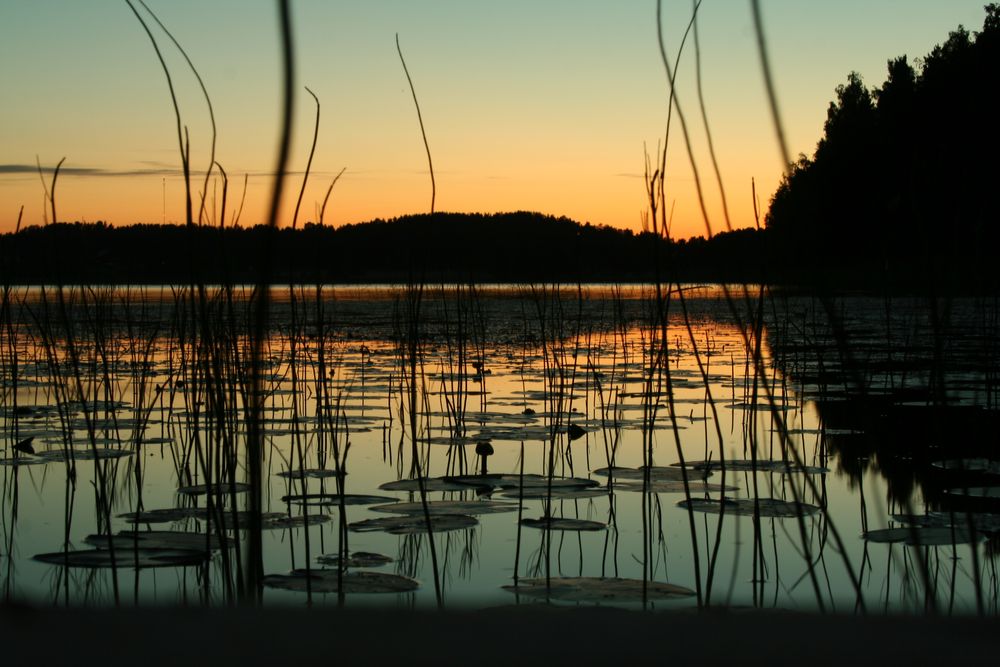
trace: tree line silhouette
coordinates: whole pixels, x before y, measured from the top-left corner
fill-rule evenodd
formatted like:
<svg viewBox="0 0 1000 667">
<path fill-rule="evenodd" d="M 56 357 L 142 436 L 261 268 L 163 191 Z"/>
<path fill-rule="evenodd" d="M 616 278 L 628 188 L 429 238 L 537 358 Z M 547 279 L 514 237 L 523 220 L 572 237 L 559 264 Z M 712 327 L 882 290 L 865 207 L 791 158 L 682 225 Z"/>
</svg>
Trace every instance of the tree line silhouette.
<svg viewBox="0 0 1000 667">
<path fill-rule="evenodd" d="M 805 273 L 811 264 L 817 272 L 842 277 L 850 270 L 870 284 L 925 281 L 997 287 L 992 257 L 997 248 L 1000 206 L 995 195 L 1000 170 L 996 158 L 1000 138 L 996 130 L 998 114 L 997 92 L 1000 88 L 1000 9 L 997 4 L 986 5 L 983 31 L 971 33 L 961 26 L 914 66 L 905 55 L 888 61 L 888 77 L 881 87 L 869 90 L 855 72 L 836 91 L 836 100 L 829 105 L 823 134 L 812 157 L 800 156 L 774 194 L 765 222 L 774 251 L 789 272 Z"/>
<path fill-rule="evenodd" d="M 655 262 L 660 262 L 662 275 L 685 281 L 738 281 L 759 279 L 760 259 L 757 250 L 762 232 L 745 230 L 676 242 L 655 239 L 654 235 L 524 211 L 492 214 L 435 213 L 333 227 L 309 223 L 298 229 L 270 230 L 266 226 L 226 227 L 140 224 L 116 227 L 103 223 L 62 223 L 30 227 L 0 237 L 0 266 L 4 282 L 34 284 L 49 282 L 74 283 L 248 283 L 257 280 L 263 246 L 269 255 L 275 283 L 447 281 L 508 282 L 544 281 L 583 282 L 647 281 L 653 279 Z"/>
</svg>

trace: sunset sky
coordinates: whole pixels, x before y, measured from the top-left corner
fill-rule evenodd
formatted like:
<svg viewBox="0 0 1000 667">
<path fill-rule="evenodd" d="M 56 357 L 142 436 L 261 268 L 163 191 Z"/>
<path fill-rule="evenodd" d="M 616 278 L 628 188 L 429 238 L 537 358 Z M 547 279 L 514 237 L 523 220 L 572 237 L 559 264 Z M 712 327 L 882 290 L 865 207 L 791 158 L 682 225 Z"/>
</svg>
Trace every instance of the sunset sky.
<svg viewBox="0 0 1000 667">
<path fill-rule="evenodd" d="M 425 0 L 297 0 L 292 3 L 298 73 L 291 176 L 281 224 L 289 224 L 313 130 L 314 106 L 303 85 L 315 91 L 323 105 L 318 148 L 298 223 L 316 219 L 316 210 L 335 173 L 347 168 L 332 196 L 325 222 L 336 225 L 427 211 L 431 201 L 426 159 L 412 100 L 393 40 L 397 31 L 419 96 L 437 177 L 437 210 L 479 212 L 530 210 L 637 230 L 646 205 L 642 177 L 644 144 L 654 153 L 666 127 L 668 86 L 657 48 L 654 0 Z M 174 118 L 165 79 L 147 36 L 123 0 L 2 0 L 0 14 L 0 231 L 12 230 L 22 204 L 25 224 L 44 224 L 44 193 L 35 164 L 50 168 L 66 156 L 56 195 L 61 221 L 183 222 L 183 189 Z M 834 89 L 855 69 L 870 87 L 883 83 L 887 59 L 898 55 L 923 56 L 960 24 L 977 31 L 983 25 L 983 0 L 763 0 L 764 21 L 780 106 L 792 154 L 813 153 Z M 279 57 L 275 3 L 261 0 L 146 0 L 199 67 L 213 101 L 218 127 L 217 158 L 231 177 L 230 211 L 237 207 L 245 174 L 250 176 L 241 225 L 264 223 L 279 129 Z M 698 21 L 705 102 L 734 226 L 753 225 L 752 177 L 765 208 L 783 169 L 766 101 L 748 0 L 704 0 Z M 671 136 L 667 170 L 668 204 L 674 206 L 672 235 L 682 237 L 705 233 L 681 134 Z M 205 172 L 210 136 L 206 107 L 193 77 L 163 34 L 155 32 L 171 66 L 191 140 L 193 168 Z M 696 102 L 693 41 L 681 58 L 678 91 L 693 133 L 695 160 L 703 174 L 713 230 L 725 229 Z M 664 27 L 669 51 L 674 54 L 691 12 L 690 1 L 666 1 Z M 209 208 L 218 209 L 222 187 L 209 186 Z"/>
</svg>

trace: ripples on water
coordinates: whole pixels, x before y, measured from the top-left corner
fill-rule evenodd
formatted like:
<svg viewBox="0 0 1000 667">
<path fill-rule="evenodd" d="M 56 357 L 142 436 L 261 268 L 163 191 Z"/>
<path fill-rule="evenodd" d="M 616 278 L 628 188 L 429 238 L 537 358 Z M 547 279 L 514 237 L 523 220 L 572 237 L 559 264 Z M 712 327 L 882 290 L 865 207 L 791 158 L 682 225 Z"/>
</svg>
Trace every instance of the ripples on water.
<svg viewBox="0 0 1000 667">
<path fill-rule="evenodd" d="M 844 298 L 831 305 L 809 298 L 734 291 L 729 301 L 720 288 L 690 288 L 659 310 L 649 290 L 636 286 L 574 288 L 445 286 L 416 293 L 383 287 L 275 290 L 260 379 L 263 480 L 258 491 L 247 474 L 252 299 L 248 290 L 192 292 L 166 288 L 66 289 L 64 309 L 54 289 L 13 292 L 3 321 L 3 544 L 0 575 L 7 599 L 89 605 L 223 603 L 260 593 L 265 603 L 430 606 L 476 607 L 550 600 L 673 607 L 704 605 L 825 610 L 996 611 L 996 453 L 997 310 L 989 303 L 961 300 L 933 310 L 922 301 Z"/>
</svg>

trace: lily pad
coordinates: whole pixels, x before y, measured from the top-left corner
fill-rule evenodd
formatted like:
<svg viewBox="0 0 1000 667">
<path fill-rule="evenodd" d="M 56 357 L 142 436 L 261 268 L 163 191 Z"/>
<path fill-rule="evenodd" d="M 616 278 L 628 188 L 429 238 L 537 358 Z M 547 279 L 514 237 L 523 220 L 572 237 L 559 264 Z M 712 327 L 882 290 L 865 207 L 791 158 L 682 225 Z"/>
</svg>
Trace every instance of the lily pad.
<svg viewBox="0 0 1000 667">
<path fill-rule="evenodd" d="M 917 526 L 948 526 L 952 524 L 949 519 L 940 519 L 932 517 L 932 514 L 940 514 L 947 516 L 946 514 L 942 513 L 916 514 L 904 514 L 903 513 L 890 515 L 890 518 L 894 521 L 908 525 Z"/>
<path fill-rule="evenodd" d="M 358 494 L 316 493 L 314 494 L 302 494 L 286 495 L 281 498 L 281 502 L 323 506 L 336 506 L 342 503 L 347 506 L 354 505 L 369 505 L 388 502 L 394 502 L 396 498 L 388 496 L 366 495 Z"/>
<path fill-rule="evenodd" d="M 689 480 L 687 487 L 687 492 L 694 494 L 729 492 L 740 490 L 738 486 L 710 483 L 698 480 Z M 683 481 L 662 480 L 651 481 L 644 489 L 651 493 L 684 493 L 686 489 Z M 623 483 L 615 483 L 613 487 L 616 492 L 642 492 L 644 488 L 642 482 L 629 480 Z"/>
<path fill-rule="evenodd" d="M 201 550 L 179 549 L 139 548 L 141 549 L 123 549 L 113 552 L 106 549 L 78 550 L 40 554 L 33 556 L 34 560 L 54 565 L 88 568 L 142 568 L 187 566 L 200 565 L 209 558 L 209 552 Z"/>
<path fill-rule="evenodd" d="M 472 422 L 496 424 L 502 424 L 525 425 L 539 422 L 539 418 L 534 412 L 530 413 L 475 412 L 466 414 L 466 422 Z"/>
<path fill-rule="evenodd" d="M 968 512 L 929 512 L 928 514 L 918 515 L 896 514 L 891 517 L 894 521 L 920 527 L 947 527 L 954 526 L 958 528 L 968 528 L 969 522 L 978 531 L 990 533 L 1000 532 L 1000 514 L 992 513 Z"/>
<path fill-rule="evenodd" d="M 550 498 L 554 500 L 573 500 L 593 498 L 608 495 L 608 490 L 604 487 L 594 487 L 588 488 L 574 487 L 553 488 L 551 491 L 545 488 L 539 488 L 509 489 L 502 492 L 501 496 L 507 498 L 531 500 Z"/>
<path fill-rule="evenodd" d="M 910 546 L 940 546 L 956 544 L 968 544 L 984 541 L 987 537 L 982 533 L 977 531 L 974 535 L 965 529 L 948 527 L 900 527 L 870 531 L 862 536 L 866 541 L 876 543 L 896 543 L 901 542 Z"/>
<path fill-rule="evenodd" d="M 583 478 L 551 476 L 532 474 L 519 475 L 513 474 L 496 474 L 494 475 L 471 475 L 451 477 L 450 479 L 460 483 L 489 485 L 493 487 L 507 490 L 520 488 L 531 489 L 561 489 L 594 487 L 599 484 L 594 480 Z"/>
<path fill-rule="evenodd" d="M 7 466 L 12 466 L 19 467 L 19 466 L 44 464 L 52 462 L 51 460 L 43 458 L 39 458 L 28 456 L 20 456 L 16 458 L 0 458 L 0 465 Z"/>
<path fill-rule="evenodd" d="M 302 527 L 322 524 L 327 522 L 331 519 L 330 515 L 320 514 L 309 514 L 307 515 L 298 515 L 294 516 L 282 515 L 267 517 L 262 522 L 262 530 L 268 530 L 298 528 Z"/>
<path fill-rule="evenodd" d="M 394 559 L 388 556 L 376 553 L 359 551 L 349 554 L 344 561 L 344 567 L 378 567 L 393 562 Z M 320 564 L 336 566 L 340 563 L 340 554 L 320 555 L 317 560 Z"/>
<path fill-rule="evenodd" d="M 206 511 L 202 508 L 167 508 L 163 509 L 146 510 L 139 512 L 132 512 L 120 514 L 117 516 L 124 519 L 129 523 L 164 523 L 178 521 L 193 518 L 199 518 L 196 514 L 204 515 Z"/>
<path fill-rule="evenodd" d="M 226 530 L 237 529 L 244 529 L 249 526 L 252 513 L 248 511 L 237 511 L 235 514 L 235 526 L 233 525 L 234 515 L 233 510 L 226 508 L 221 515 L 223 520 L 223 526 Z M 264 512 L 260 514 L 260 520 L 262 527 L 266 528 L 269 522 L 279 519 L 286 515 L 282 513 L 270 512 Z M 209 520 L 207 508 L 198 508 L 198 512 L 192 516 L 202 520 Z"/>
<path fill-rule="evenodd" d="M 606 530 L 606 524 L 594 521 L 580 519 L 556 517 L 543 517 L 538 519 L 525 518 L 520 521 L 521 525 L 527 527 L 545 530 L 582 531 L 597 531 Z"/>
<path fill-rule="evenodd" d="M 722 513 L 743 516 L 752 516 L 755 511 L 755 503 L 753 499 L 697 499 L 693 498 L 689 501 L 684 500 L 677 503 L 679 507 L 687 508 L 693 511 L 713 513 Z M 760 516 L 770 518 L 788 518 L 811 515 L 820 511 L 819 507 L 805 503 L 798 503 L 770 498 L 760 498 L 757 502 Z"/>
<path fill-rule="evenodd" d="M 641 418 L 633 419 L 618 419 L 615 424 L 623 429 L 631 430 L 662 431 L 685 430 L 687 426 L 679 424 L 673 424 L 668 421 L 651 424 L 648 421 Z M 636 408 L 642 406 L 632 406 Z M 682 418 L 687 419 L 687 417 Z"/>
<path fill-rule="evenodd" d="M 427 510 L 430 515 L 451 514 L 477 515 L 510 512 L 517 510 L 517 504 L 482 501 L 436 500 L 427 502 Z M 372 511 L 413 515 L 421 515 L 425 509 L 422 502 L 398 503 L 375 506 L 368 508 Z"/>
<path fill-rule="evenodd" d="M 728 404 L 723 407 L 735 410 L 744 410 L 751 411 L 755 410 L 760 411 L 769 411 L 773 410 L 778 411 L 783 411 L 791 409 L 788 406 L 777 403 L 772 404 L 767 402 L 754 403 L 740 402 Z"/>
<path fill-rule="evenodd" d="M 174 443 L 174 439 L 170 437 L 142 437 L 135 442 L 136 445 L 146 445 L 150 446 L 157 445 L 169 445 Z"/>
<path fill-rule="evenodd" d="M 520 579 L 516 586 L 511 585 L 502 587 L 509 592 L 527 596 L 574 602 L 637 602 L 643 600 L 643 580 L 637 579 L 585 577 L 552 577 L 547 582 L 545 578 Z M 663 582 L 647 581 L 645 586 L 646 600 L 659 600 L 683 598 L 694 596 L 696 592 L 687 588 Z"/>
<path fill-rule="evenodd" d="M 422 478 L 424 490 L 428 492 L 441 491 L 467 491 L 477 487 L 487 489 L 492 488 L 492 484 L 477 484 L 460 482 L 448 477 L 436 477 L 434 478 Z M 397 480 L 381 484 L 378 489 L 393 491 L 411 491 L 416 492 L 420 490 L 420 481 L 413 479 Z"/>
<path fill-rule="evenodd" d="M 191 507 L 187 508 L 174 508 L 147 510 L 140 512 L 134 512 L 117 515 L 128 523 L 137 524 L 147 524 L 166 523 L 190 519 L 205 521 L 213 521 L 220 516 L 220 510 L 216 508 L 210 513 L 207 507 Z M 241 530 L 249 525 L 251 513 L 247 511 L 237 511 L 235 515 L 235 527 Z M 223 508 L 221 512 L 223 527 L 228 530 L 234 527 L 234 514 L 232 510 Z M 266 524 L 270 520 L 284 516 L 280 513 L 265 512 L 260 515 L 262 523 Z"/>
<path fill-rule="evenodd" d="M 312 570 L 308 573 L 300 569 L 285 575 L 266 575 L 263 580 L 263 585 L 272 588 L 300 592 L 310 590 L 314 593 L 335 593 L 340 591 L 339 582 L 343 581 L 343 593 L 403 593 L 418 590 L 419 584 L 416 580 L 393 574 L 366 571 L 344 572 L 338 579 L 338 571 L 324 569 Z"/>
<path fill-rule="evenodd" d="M 449 446 L 475 446 L 482 442 L 490 442 L 487 438 L 466 437 L 444 436 L 437 436 L 423 439 L 419 441 L 429 444 Z"/>
<path fill-rule="evenodd" d="M 427 532 L 427 522 L 424 516 L 407 515 L 370 519 L 347 525 L 350 530 L 356 532 L 386 532 L 392 534 L 418 534 Z M 430 516 L 430 524 L 432 532 L 443 532 L 470 528 L 479 524 L 478 520 L 471 516 L 456 514 L 438 514 Z"/>
<path fill-rule="evenodd" d="M 13 449 L 22 453 L 32 455 L 36 453 L 32 443 L 35 436 L 28 436 L 13 445 Z"/>
<path fill-rule="evenodd" d="M 92 534 L 84 538 L 84 542 L 100 549 L 108 549 L 112 547 L 117 550 L 151 549 L 192 550 L 219 549 L 219 538 L 213 533 L 201 533 L 182 531 L 142 531 L 124 530 L 114 535 L 100 534 Z"/>
<path fill-rule="evenodd" d="M 210 494 L 216 495 L 220 494 L 224 496 L 234 492 L 237 493 L 244 493 L 250 490 L 250 485 L 243 483 L 225 484 L 199 484 L 179 487 L 176 492 L 180 494 L 194 496 Z"/>
<path fill-rule="evenodd" d="M 524 441 L 547 441 L 552 439 L 552 434 L 549 428 L 542 426 L 490 426 L 482 428 L 475 437 L 499 441 L 511 441 L 515 442 Z"/>
<path fill-rule="evenodd" d="M 314 468 L 312 469 L 297 469 L 289 471 L 280 471 L 275 475 L 288 479 L 300 480 L 304 478 L 323 479 L 336 477 L 337 473 L 335 470 L 322 468 Z"/>
<path fill-rule="evenodd" d="M 813 474 L 823 474 L 829 472 L 828 468 L 816 466 L 797 466 L 793 463 L 781 460 L 760 459 L 755 461 L 747 459 L 728 459 L 723 462 L 717 460 L 685 462 L 684 466 L 698 470 L 707 470 L 716 471 L 724 469 L 730 472 L 749 472 L 753 471 L 786 474 L 798 473 Z M 677 462 L 674 466 L 681 466 Z"/>
<path fill-rule="evenodd" d="M 906 541 L 913 533 L 921 529 L 917 527 L 896 527 L 892 528 L 881 529 L 865 532 L 861 537 L 868 542 L 877 543 L 898 543 Z"/>
<path fill-rule="evenodd" d="M 610 477 L 616 480 L 644 480 L 646 467 L 631 468 L 614 466 L 596 469 L 591 473 L 604 477 Z M 651 466 L 649 470 L 650 481 L 678 481 L 683 480 L 683 470 L 676 466 Z M 711 471 L 706 470 L 697 474 L 689 473 L 687 479 L 702 478 L 712 475 Z"/>
<path fill-rule="evenodd" d="M 70 460 L 70 458 L 80 461 L 101 460 L 111 460 L 130 456 L 134 453 L 128 450 L 107 448 L 91 448 L 81 448 L 72 450 L 72 454 L 67 449 L 58 449 L 39 452 L 37 456 L 48 461 L 58 462 Z"/>
</svg>

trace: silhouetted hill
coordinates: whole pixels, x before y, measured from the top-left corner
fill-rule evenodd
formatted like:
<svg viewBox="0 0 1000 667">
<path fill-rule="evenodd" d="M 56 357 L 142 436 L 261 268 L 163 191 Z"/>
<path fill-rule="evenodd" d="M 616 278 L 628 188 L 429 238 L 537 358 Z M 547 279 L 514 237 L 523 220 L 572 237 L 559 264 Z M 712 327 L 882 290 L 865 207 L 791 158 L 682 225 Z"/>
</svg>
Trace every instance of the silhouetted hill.
<svg viewBox="0 0 1000 667">
<path fill-rule="evenodd" d="M 263 256 L 268 255 L 274 282 L 402 282 L 412 278 L 437 281 L 515 282 L 526 281 L 604 282 L 646 281 L 654 278 L 657 261 L 664 280 L 751 281 L 760 280 L 762 232 L 747 230 L 675 243 L 657 242 L 652 235 L 527 212 L 488 214 L 451 214 L 417 215 L 332 228 L 308 223 L 301 229 L 183 227 L 171 225 L 138 225 L 115 227 L 103 224 L 62 223 L 30 228 L 0 237 L 1 269 L 8 282 L 117 283 L 256 282 Z"/>
<path fill-rule="evenodd" d="M 835 275 L 873 285 L 908 283 L 932 287 L 958 286 L 996 293 L 998 285 L 994 256 L 1000 242 L 1000 203 L 995 194 L 1000 177 L 1000 163 L 995 160 L 1000 144 L 995 122 L 1000 115 L 1000 8 L 988 4 L 982 32 L 972 33 L 960 27 L 913 68 L 905 56 L 888 61 L 888 78 L 880 88 L 868 90 L 855 72 L 836 91 L 837 100 L 830 104 L 823 133 L 812 157 L 801 156 L 773 197 L 766 223 L 777 256 L 787 272 L 820 281 Z"/>
</svg>

